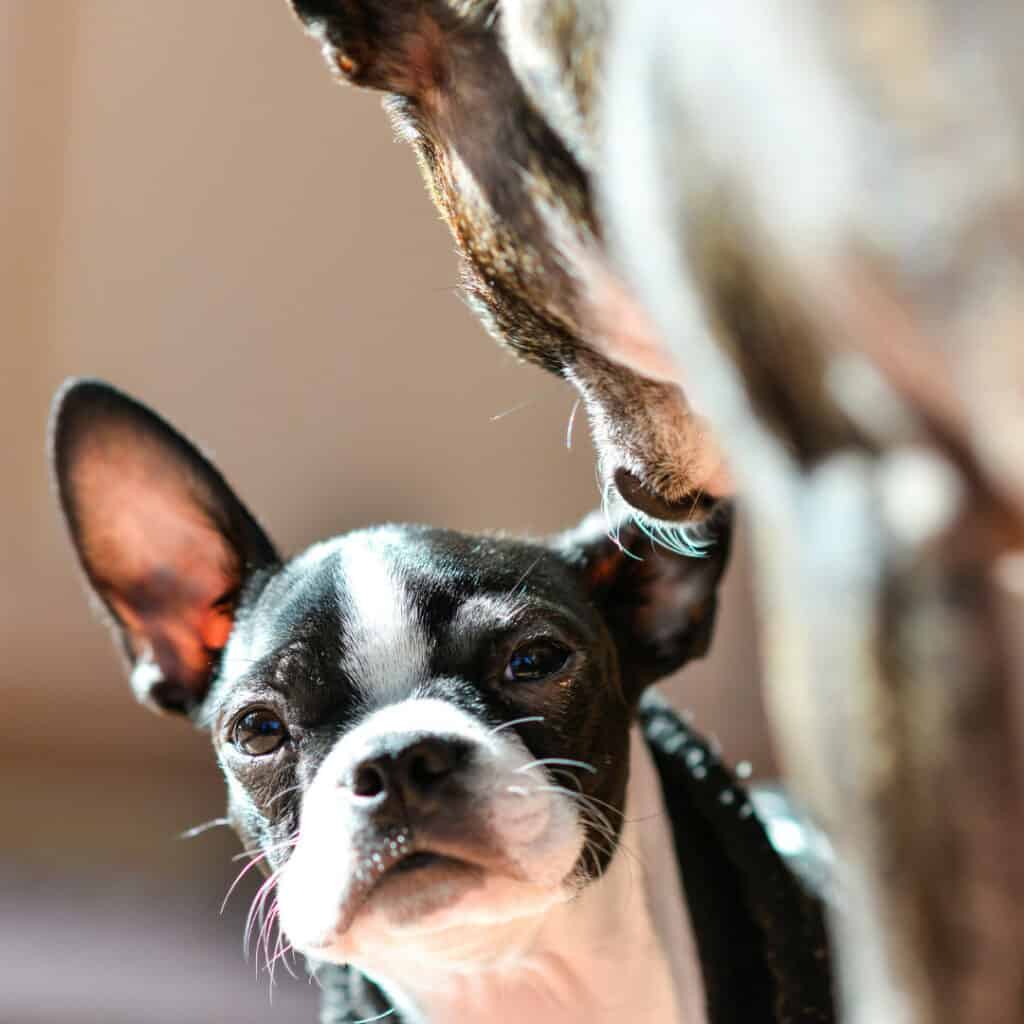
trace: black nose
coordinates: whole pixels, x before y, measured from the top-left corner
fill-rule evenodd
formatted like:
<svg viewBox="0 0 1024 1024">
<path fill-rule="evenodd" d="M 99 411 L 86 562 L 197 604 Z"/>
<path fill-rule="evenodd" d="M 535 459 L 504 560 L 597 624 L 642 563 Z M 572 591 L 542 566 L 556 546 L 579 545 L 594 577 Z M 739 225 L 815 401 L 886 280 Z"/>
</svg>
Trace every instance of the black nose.
<svg viewBox="0 0 1024 1024">
<path fill-rule="evenodd" d="M 669 501 L 654 493 L 638 476 L 626 469 L 621 467 L 614 472 L 614 482 L 621 497 L 633 508 L 652 517 L 670 522 L 700 521 L 706 518 L 716 504 L 716 499 L 702 493 L 695 494 L 678 501 Z"/>
<path fill-rule="evenodd" d="M 413 741 L 406 745 L 369 756 L 354 766 L 346 782 L 355 801 L 368 810 L 378 811 L 393 804 L 400 804 L 406 812 L 424 813 L 434 808 L 444 796 L 446 782 L 456 776 L 469 760 L 470 746 L 466 741 L 447 737 L 432 737 Z"/>
</svg>

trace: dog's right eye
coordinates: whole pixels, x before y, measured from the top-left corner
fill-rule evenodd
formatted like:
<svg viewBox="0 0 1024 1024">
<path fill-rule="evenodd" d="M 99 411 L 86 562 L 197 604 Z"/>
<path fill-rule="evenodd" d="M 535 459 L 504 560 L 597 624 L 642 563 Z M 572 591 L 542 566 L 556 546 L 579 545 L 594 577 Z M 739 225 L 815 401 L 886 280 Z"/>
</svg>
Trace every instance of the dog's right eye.
<svg viewBox="0 0 1024 1024">
<path fill-rule="evenodd" d="M 270 710 L 261 709 L 248 712 L 237 721 L 233 729 L 232 740 L 237 749 L 251 756 L 261 756 L 269 754 L 278 749 L 287 737 L 287 733 L 283 721 Z"/>
</svg>

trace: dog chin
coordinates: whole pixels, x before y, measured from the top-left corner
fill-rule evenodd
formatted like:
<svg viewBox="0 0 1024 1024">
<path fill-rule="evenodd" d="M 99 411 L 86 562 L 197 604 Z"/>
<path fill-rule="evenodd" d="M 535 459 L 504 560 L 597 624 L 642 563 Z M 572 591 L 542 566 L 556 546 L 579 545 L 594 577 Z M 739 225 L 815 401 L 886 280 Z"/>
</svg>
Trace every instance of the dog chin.
<svg viewBox="0 0 1024 1024">
<path fill-rule="evenodd" d="M 318 842 L 301 841 L 281 874 L 278 895 L 281 926 L 295 948 L 320 960 L 371 964 L 376 956 L 399 945 L 405 950 L 442 948 L 463 941 L 475 944 L 494 929 L 543 914 L 552 907 L 570 900 L 579 889 L 576 868 L 583 852 L 584 834 L 571 804 L 544 793 L 523 800 L 547 805 L 529 810 L 524 806 L 514 815 L 498 801 L 491 802 L 492 826 L 500 822 L 505 827 L 476 834 L 435 834 L 434 838 L 407 839 L 405 829 L 367 841 Z"/>
<path fill-rule="evenodd" d="M 579 889 L 568 877 L 556 882 L 532 882 L 452 858 L 440 857 L 427 865 L 410 870 L 387 873 L 353 908 L 345 897 L 334 900 L 333 922 L 325 929 L 323 893 L 318 901 L 310 891 L 299 906 L 293 902 L 298 892 L 281 893 L 281 925 L 294 947 L 320 961 L 359 964 L 369 968 L 392 959 L 396 948 L 401 948 L 403 957 L 415 956 L 478 959 L 482 951 L 498 957 L 502 946 L 489 940 L 497 932 L 542 916 L 549 910 L 572 899 Z"/>
</svg>

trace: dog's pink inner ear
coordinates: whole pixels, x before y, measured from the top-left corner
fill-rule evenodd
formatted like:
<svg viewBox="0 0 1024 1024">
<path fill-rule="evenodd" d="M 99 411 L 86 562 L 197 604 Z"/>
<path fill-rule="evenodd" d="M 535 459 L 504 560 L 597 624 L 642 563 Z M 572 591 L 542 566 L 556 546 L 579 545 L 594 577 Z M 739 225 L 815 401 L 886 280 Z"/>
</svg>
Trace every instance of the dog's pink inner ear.
<svg viewBox="0 0 1024 1024">
<path fill-rule="evenodd" d="M 92 583 L 119 622 L 136 668 L 132 678 L 140 699 L 163 708 L 185 710 L 202 699 L 208 685 L 213 655 L 225 646 L 233 625 L 233 605 L 243 566 L 216 519 L 215 504 L 208 487 L 178 455 L 147 435 L 127 438 L 117 429 L 99 432 L 82 442 L 69 476 L 81 558 Z"/>
</svg>

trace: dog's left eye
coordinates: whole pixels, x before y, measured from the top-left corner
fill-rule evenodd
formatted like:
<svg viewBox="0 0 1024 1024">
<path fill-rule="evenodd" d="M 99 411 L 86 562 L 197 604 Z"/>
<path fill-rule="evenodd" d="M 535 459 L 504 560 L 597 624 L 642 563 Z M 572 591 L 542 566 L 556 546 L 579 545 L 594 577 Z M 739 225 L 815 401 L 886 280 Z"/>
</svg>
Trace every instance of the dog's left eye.
<svg viewBox="0 0 1024 1024">
<path fill-rule="evenodd" d="M 556 673 L 566 665 L 571 653 L 564 645 L 549 639 L 539 639 L 525 642 L 513 652 L 504 670 L 503 677 L 506 682 L 528 682 L 542 680 Z"/>
<path fill-rule="evenodd" d="M 284 724 L 274 713 L 266 709 L 261 709 L 249 712 L 240 718 L 236 723 L 233 730 L 232 741 L 239 750 L 251 756 L 262 756 L 271 753 L 280 747 L 286 738 L 287 734 Z"/>
</svg>

